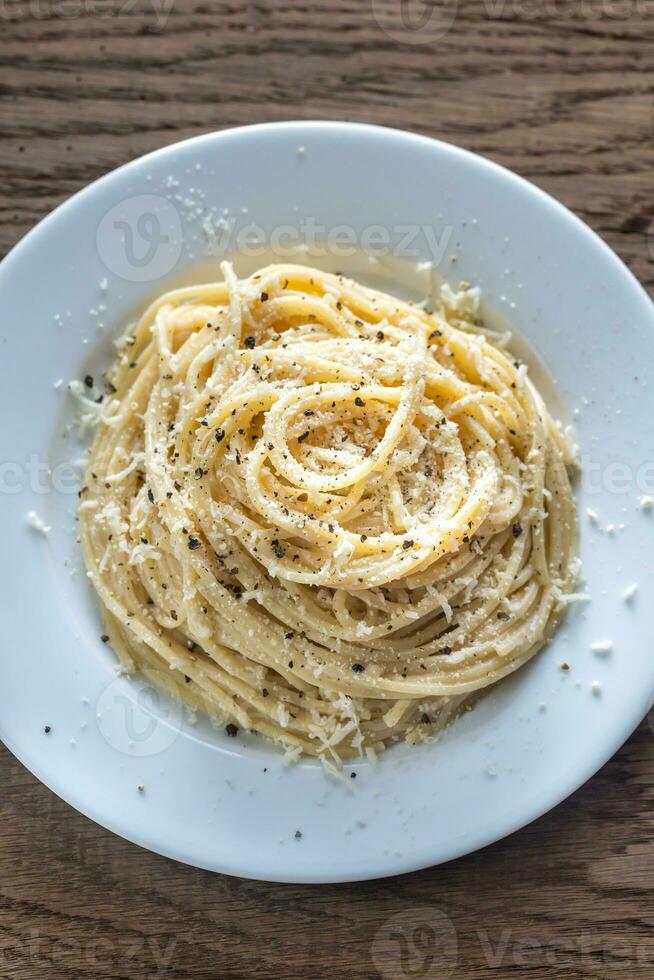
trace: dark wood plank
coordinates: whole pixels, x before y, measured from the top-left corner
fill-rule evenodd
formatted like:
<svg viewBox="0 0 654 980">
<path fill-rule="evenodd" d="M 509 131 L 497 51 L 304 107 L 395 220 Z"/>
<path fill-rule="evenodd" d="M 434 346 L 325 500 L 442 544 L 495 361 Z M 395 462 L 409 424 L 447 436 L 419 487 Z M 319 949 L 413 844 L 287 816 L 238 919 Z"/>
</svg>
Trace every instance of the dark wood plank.
<svg viewBox="0 0 654 980">
<path fill-rule="evenodd" d="M 654 233 L 651 229 L 654 162 L 654 1 L 572 0 L 565 2 L 462 0 L 448 33 L 429 44 L 417 44 L 410 30 L 399 37 L 381 28 L 400 0 L 230 0 L 174 0 L 167 17 L 157 17 L 153 0 L 0 0 L 0 255 L 55 205 L 105 171 L 154 148 L 212 129 L 272 119 L 317 118 L 360 120 L 407 128 L 453 141 L 511 167 L 555 195 L 603 236 L 651 291 L 654 287 Z M 654 975 L 653 918 L 649 903 L 654 893 L 654 738 L 646 722 L 604 770 L 557 810 L 505 841 L 451 865 L 388 881 L 324 887 L 277 886 L 214 876 L 141 851 L 90 823 L 48 792 L 4 750 L 0 750 L 2 833 L 0 837 L 0 978 L 172 977 L 269 978 L 376 977 L 375 943 L 392 931 L 417 942 L 415 960 L 386 959 L 386 976 L 466 980 L 591 977 L 649 978 Z M 444 935 L 414 932 L 424 921 L 425 907 L 448 916 L 458 937 L 458 954 L 438 946 Z"/>
</svg>

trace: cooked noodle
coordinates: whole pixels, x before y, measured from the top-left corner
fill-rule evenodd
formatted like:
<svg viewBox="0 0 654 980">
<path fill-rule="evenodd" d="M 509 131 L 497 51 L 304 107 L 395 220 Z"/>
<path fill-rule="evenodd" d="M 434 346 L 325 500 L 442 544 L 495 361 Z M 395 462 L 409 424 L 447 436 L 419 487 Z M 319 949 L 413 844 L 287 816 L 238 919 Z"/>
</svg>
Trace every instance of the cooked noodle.
<svg viewBox="0 0 654 980">
<path fill-rule="evenodd" d="M 111 373 L 86 474 L 79 517 L 82 547 L 91 580 L 100 598 L 109 641 L 127 670 L 139 669 L 221 723 L 261 733 L 291 750 L 338 761 L 355 753 L 375 753 L 396 740 L 421 741 L 447 724 L 471 697 L 530 660 L 555 629 L 574 584 L 575 520 L 567 469 L 571 452 L 525 370 L 450 305 L 435 314 L 335 275 L 292 265 L 271 266 L 240 282 L 225 262 L 222 282 L 175 290 L 153 303 L 126 339 Z"/>
</svg>

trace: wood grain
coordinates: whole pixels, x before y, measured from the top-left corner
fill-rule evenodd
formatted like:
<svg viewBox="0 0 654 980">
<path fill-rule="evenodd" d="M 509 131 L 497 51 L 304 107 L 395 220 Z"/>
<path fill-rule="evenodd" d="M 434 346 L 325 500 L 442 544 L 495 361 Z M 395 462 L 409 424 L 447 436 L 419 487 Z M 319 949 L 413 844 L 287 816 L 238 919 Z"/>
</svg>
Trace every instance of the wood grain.
<svg viewBox="0 0 654 980">
<path fill-rule="evenodd" d="M 53 207 L 100 174 L 151 149 L 209 130 L 258 121 L 316 117 L 367 121 L 415 130 L 460 144 L 510 167 L 554 194 L 602 235 L 651 291 L 654 287 L 654 145 L 654 0 L 461 1 L 450 31 L 430 44 L 417 44 L 410 28 L 399 38 L 382 29 L 400 0 L 230 0 L 173 0 L 167 17 L 163 0 L 0 0 L 0 254 L 4 253 Z M 174 977 L 187 978 L 372 978 L 380 975 L 374 960 L 375 938 L 398 929 L 417 944 L 406 962 L 388 957 L 382 976 L 468 980 L 550 978 L 651 978 L 654 974 L 654 737 L 646 722 L 602 772 L 555 811 L 507 840 L 447 866 L 388 881 L 329 887 L 280 886 L 235 880 L 187 868 L 133 847 L 81 817 L 39 784 L 4 750 L 0 751 L 2 833 L 0 837 L 0 978 Z M 438 938 L 388 921 L 403 911 L 418 925 L 424 906 L 448 915 L 458 936 L 458 954 L 439 952 Z"/>
</svg>

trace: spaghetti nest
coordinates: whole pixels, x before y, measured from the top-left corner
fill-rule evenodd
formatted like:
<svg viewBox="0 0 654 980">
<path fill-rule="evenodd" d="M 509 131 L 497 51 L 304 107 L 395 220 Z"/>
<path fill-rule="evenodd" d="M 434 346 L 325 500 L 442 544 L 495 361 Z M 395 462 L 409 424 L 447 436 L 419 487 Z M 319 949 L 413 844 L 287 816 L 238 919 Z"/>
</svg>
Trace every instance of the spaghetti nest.
<svg viewBox="0 0 654 980">
<path fill-rule="evenodd" d="M 303 267 L 277 264 L 239 282 L 226 262 L 223 282 L 176 290 L 155 301 L 124 341 L 111 371 L 85 478 L 79 515 L 82 546 L 90 578 L 101 600 L 108 638 L 128 672 L 138 668 L 234 732 L 238 727 L 264 734 L 297 755 L 304 752 L 334 763 L 354 754 L 375 752 L 397 740 L 420 741 L 444 726 L 470 697 L 526 663 L 553 632 L 574 581 L 574 508 L 568 476 L 569 449 L 525 371 L 474 324 L 446 305 L 438 315 L 338 276 Z"/>
</svg>

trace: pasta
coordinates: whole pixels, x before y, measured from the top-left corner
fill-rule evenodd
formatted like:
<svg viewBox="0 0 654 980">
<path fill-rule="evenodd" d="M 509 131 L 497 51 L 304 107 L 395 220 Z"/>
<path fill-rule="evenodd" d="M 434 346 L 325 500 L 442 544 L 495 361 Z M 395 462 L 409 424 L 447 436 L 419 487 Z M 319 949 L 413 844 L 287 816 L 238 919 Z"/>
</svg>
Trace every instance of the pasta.
<svg viewBox="0 0 654 980">
<path fill-rule="evenodd" d="M 262 733 L 296 756 L 305 753 L 335 764 L 358 753 L 372 755 L 400 739 L 416 743 L 436 734 L 483 690 L 529 661 L 554 631 L 571 596 L 576 576 L 574 507 L 567 469 L 573 453 L 522 365 L 487 337 L 466 294 L 446 292 L 440 312 L 431 312 L 344 278 L 301 266 L 275 264 L 240 282 L 227 262 L 220 282 L 175 290 L 156 300 L 124 339 L 107 381 L 81 495 L 80 537 L 88 574 L 100 600 L 108 640 L 126 671 L 140 670 L 235 734 L 238 728 Z"/>
</svg>

